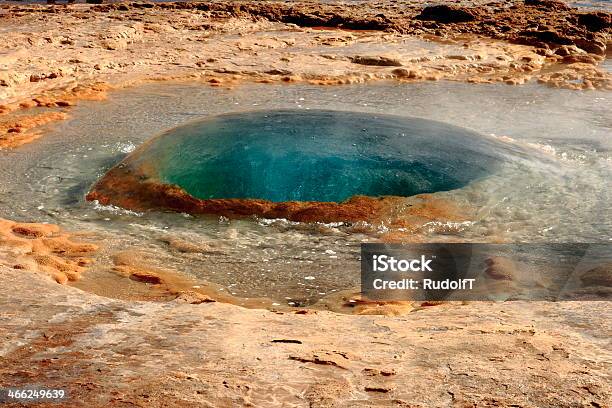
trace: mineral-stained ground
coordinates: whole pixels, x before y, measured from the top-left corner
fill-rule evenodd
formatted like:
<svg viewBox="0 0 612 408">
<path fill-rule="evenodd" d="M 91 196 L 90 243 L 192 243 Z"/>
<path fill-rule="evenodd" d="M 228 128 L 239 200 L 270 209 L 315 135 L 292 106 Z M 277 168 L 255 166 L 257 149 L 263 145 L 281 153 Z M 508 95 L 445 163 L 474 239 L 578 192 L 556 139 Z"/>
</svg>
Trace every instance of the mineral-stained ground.
<svg viewBox="0 0 612 408">
<path fill-rule="evenodd" d="M 243 308 L 218 302 L 191 304 L 186 299 L 169 302 L 127 302 L 98 297 L 67 286 L 59 285 L 32 272 L 2 268 L 0 335 L 0 385 L 37 384 L 67 390 L 69 397 L 64 407 L 195 407 L 274 406 L 349 407 L 536 406 L 541 407 L 610 406 L 610 314 L 608 302 L 521 303 L 480 303 L 426 307 L 401 316 L 355 316 L 321 312 L 278 313 Z"/>
<path fill-rule="evenodd" d="M 355 304 L 353 315 L 306 309 L 272 311 L 239 307 L 172 283 L 172 277 L 125 254 L 114 256 L 113 270 L 146 289 L 129 301 L 100 297 L 71 286 L 86 272 L 95 252 L 103 245 L 81 232 L 65 232 L 58 226 L 0 221 L 0 387 L 38 386 L 66 389 L 69 397 L 55 407 L 185 407 L 284 406 L 309 407 L 402 406 L 406 407 L 471 406 L 606 407 L 612 405 L 612 329 L 609 302 L 487 302 L 435 304 Z M 601 66 L 610 50 L 611 12 L 576 9 L 555 0 L 441 2 L 425 8 L 419 1 L 342 2 L 228 2 L 75 4 L 65 5 L 0 4 L 0 149 L 15 149 L 44 135 L 47 127 L 70 116 L 71 107 L 83 100 L 100 100 L 115 89 L 152 81 L 197 81 L 214 87 L 237 87 L 246 82 L 314 83 L 327 86 L 383 80 L 407 82 L 437 80 L 504 83 L 516 87 L 528 81 L 585 92 L 612 89 L 611 74 Z M 594 285 L 609 291 L 611 283 L 600 276 Z"/>
<path fill-rule="evenodd" d="M 599 66 L 607 55 L 611 29 L 611 12 L 575 9 L 555 0 L 527 0 L 492 2 L 475 1 L 460 5 L 450 2 L 424 8 L 416 1 L 341 4 L 310 2 L 224 2 L 152 3 L 140 2 L 93 5 L 80 4 L 51 6 L 0 4 L 0 147 L 13 147 L 30 142 L 40 136 L 39 126 L 65 118 L 71 106 L 81 99 L 101 99 L 109 89 L 137 84 L 146 81 L 177 80 L 197 80 L 216 86 L 235 86 L 242 81 L 271 82 L 306 82 L 318 84 L 341 84 L 382 80 L 413 81 L 446 79 L 473 82 L 502 82 L 519 85 L 533 79 L 552 86 L 579 89 L 611 89 L 611 73 Z M 60 111 L 47 112 L 33 107 L 57 107 Z"/>
</svg>

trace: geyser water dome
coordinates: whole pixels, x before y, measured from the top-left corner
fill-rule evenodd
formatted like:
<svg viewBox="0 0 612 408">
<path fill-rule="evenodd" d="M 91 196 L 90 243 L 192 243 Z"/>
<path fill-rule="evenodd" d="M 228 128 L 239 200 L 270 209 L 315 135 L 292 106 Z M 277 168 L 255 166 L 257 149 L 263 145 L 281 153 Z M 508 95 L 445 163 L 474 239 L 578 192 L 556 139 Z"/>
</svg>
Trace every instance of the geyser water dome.
<svg viewBox="0 0 612 408">
<path fill-rule="evenodd" d="M 156 169 L 161 182 L 177 185 L 193 196 L 202 199 L 238 198 L 243 199 L 262 199 L 276 202 L 296 201 L 342 202 L 355 195 L 376 196 L 390 195 L 404 196 L 455 189 L 486 173 L 490 165 L 486 157 L 474 157 L 474 146 L 464 146 L 471 134 L 464 130 L 429 121 L 349 112 L 309 111 L 290 111 L 258 112 L 223 116 L 180 128 L 155 141 L 148 149 L 147 160 L 159 160 Z"/>
<path fill-rule="evenodd" d="M 301 218 L 281 213 L 283 208 L 303 211 L 307 202 L 330 203 L 326 207 L 340 209 L 353 197 L 409 196 L 459 188 L 474 180 L 491 173 L 501 158 L 500 143 L 467 130 L 431 120 L 355 112 L 312 110 L 279 110 L 227 114 L 179 127 L 151 140 L 110 171 L 94 188 L 87 198 L 135 209 L 162 208 L 199 213 L 252 214 Z M 343 214 L 339 219 L 352 217 Z"/>
</svg>

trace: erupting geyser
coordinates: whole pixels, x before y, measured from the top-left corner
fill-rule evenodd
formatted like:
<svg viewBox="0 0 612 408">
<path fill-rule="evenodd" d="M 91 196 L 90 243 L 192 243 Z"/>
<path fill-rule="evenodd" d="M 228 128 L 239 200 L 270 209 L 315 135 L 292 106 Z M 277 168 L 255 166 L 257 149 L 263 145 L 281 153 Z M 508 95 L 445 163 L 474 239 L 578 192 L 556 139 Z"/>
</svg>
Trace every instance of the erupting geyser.
<svg viewBox="0 0 612 408">
<path fill-rule="evenodd" d="M 191 213 L 207 213 L 234 216 L 256 215 L 273 218 L 285 218 L 301 221 L 345 221 L 369 219 L 381 209 L 387 197 L 403 197 L 459 188 L 476 179 L 490 174 L 502 158 L 500 143 L 467 130 L 439 122 L 422 119 L 354 112 L 312 110 L 279 110 L 227 114 L 179 127 L 149 141 L 108 172 L 93 188 L 86 198 L 135 210 L 166 209 Z"/>
</svg>

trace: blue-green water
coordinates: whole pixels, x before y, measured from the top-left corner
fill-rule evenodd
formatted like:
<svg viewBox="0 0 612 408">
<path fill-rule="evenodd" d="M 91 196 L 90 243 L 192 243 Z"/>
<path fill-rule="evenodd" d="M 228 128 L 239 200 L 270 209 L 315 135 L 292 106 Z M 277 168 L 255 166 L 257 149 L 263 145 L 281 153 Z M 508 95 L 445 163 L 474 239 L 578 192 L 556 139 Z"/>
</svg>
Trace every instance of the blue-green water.
<svg viewBox="0 0 612 408">
<path fill-rule="evenodd" d="M 402 233 L 403 227 L 388 223 L 308 224 L 274 220 L 204 217 L 160 211 L 137 213 L 85 201 L 83 197 L 95 182 L 137 146 L 154 146 L 145 140 L 170 129 L 170 134 L 190 120 L 211 117 L 239 110 L 301 108 L 305 115 L 317 109 L 352 111 L 363 117 L 381 116 L 386 113 L 403 116 L 417 116 L 473 130 L 487 136 L 468 138 L 452 133 L 461 143 L 476 150 L 476 158 L 503 155 L 498 170 L 463 188 L 435 194 L 433 198 L 451 202 L 466 211 L 464 223 L 441 218 L 425 223 L 414 236 L 427 242 L 607 242 L 612 238 L 611 189 L 612 171 L 612 114 L 609 95 L 602 91 L 582 92 L 544 87 L 534 83 L 516 87 L 498 84 L 484 85 L 440 81 L 404 84 L 388 83 L 326 87 L 311 85 L 245 85 L 232 89 L 204 87 L 198 83 L 154 83 L 113 93 L 107 102 L 82 102 L 72 110 L 71 120 L 58 123 L 46 138 L 0 155 L 0 217 L 23 221 L 51 222 L 73 231 L 89 231 L 102 244 L 97 261 L 83 276 L 83 282 L 107 282 L 113 253 L 127 249 L 138 249 L 138 256 L 157 267 L 174 270 L 198 280 L 198 285 L 219 284 L 225 292 L 243 298 L 270 297 L 264 304 L 310 304 L 360 284 L 359 245 L 366 242 L 375 242 L 387 233 Z M 201 247 L 197 252 L 184 252 L 169 244 L 175 240 Z M 398 200 L 397 216 L 402 217 L 404 206 L 418 205 L 419 199 Z"/>
<path fill-rule="evenodd" d="M 174 129 L 155 139 L 134 154 L 137 160 L 152 164 L 162 182 L 179 186 L 195 197 L 202 199 L 235 198 L 254 198 L 275 201 L 316 201 L 341 202 L 355 195 L 380 196 L 409 196 L 417 194 L 452 190 L 491 173 L 501 158 L 496 149 L 496 142 L 471 131 L 435 121 L 386 115 L 324 110 L 274 110 L 223 115 Z"/>
</svg>

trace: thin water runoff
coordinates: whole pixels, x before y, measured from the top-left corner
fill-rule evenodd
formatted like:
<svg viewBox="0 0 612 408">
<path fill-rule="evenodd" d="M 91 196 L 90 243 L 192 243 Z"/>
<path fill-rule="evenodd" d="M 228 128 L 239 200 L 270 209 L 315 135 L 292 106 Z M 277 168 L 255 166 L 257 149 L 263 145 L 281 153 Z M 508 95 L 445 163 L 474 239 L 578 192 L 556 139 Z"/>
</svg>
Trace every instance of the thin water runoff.
<svg viewBox="0 0 612 408">
<path fill-rule="evenodd" d="M 304 85 L 245 85 L 228 91 L 195 84 L 153 84 L 114 93 L 107 102 L 84 103 L 75 108 L 71 119 L 54 127 L 46 137 L 0 157 L 0 217 L 58 223 L 68 229 L 89 231 L 105 242 L 99 264 L 108 266 L 110 255 L 124 248 L 137 248 L 143 258 L 199 281 L 215 283 L 217 289 L 241 299 L 260 298 L 271 304 L 309 305 L 359 285 L 359 243 L 386 240 L 389 236 L 412 237 L 421 241 L 510 242 L 608 242 L 611 238 L 610 187 L 612 158 L 610 136 L 612 117 L 605 93 L 558 90 L 532 84 L 519 86 L 443 83 L 355 85 L 330 88 Z M 303 201 L 341 203 L 355 195 L 398 198 L 375 217 L 303 222 L 258 214 L 181 211 L 165 206 L 143 209 L 85 200 L 85 196 L 112 169 L 121 164 L 140 164 L 148 179 L 178 187 L 196 200 L 253 199 L 280 203 Z M 414 204 L 414 195 L 422 193 L 438 203 L 451 203 L 458 214 L 454 219 L 429 219 L 409 228 L 414 219 L 403 220 L 404 209 Z M 85 274 L 98 278 L 110 272 L 99 266 Z M 190 243 L 190 251 L 176 242 Z"/>
</svg>

